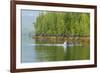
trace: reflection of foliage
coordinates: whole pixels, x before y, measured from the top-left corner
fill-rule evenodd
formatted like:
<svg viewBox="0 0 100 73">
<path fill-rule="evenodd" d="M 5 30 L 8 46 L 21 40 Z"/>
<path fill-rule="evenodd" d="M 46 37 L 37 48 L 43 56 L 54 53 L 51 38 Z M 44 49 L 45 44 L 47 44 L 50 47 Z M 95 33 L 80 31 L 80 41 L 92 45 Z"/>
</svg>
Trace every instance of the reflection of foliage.
<svg viewBox="0 0 100 73">
<path fill-rule="evenodd" d="M 90 17 L 89 13 L 80 13 L 76 12 L 78 13 L 74 12 L 65 12 L 67 13 L 63 12 L 44 12 L 46 13 L 42 12 L 41 12 L 37 18 L 35 24 L 34 22 L 35 26 L 36 34 L 43 35 L 47 35 L 51 34 L 54 35 L 56 34 L 61 35 L 65 34 L 66 35 L 89 35 L 90 29 L 89 27 L 90 23 Z"/>
<path fill-rule="evenodd" d="M 36 54 L 36 60 L 39 61 L 43 62 L 44 61 L 57 61 L 64 60 L 64 52 L 63 47 L 51 46 L 36 46 L 36 50 L 35 48 Z"/>
<path fill-rule="evenodd" d="M 68 53 L 67 51 L 66 55 L 66 59 L 69 60 L 83 60 L 91 58 L 90 57 L 90 51 L 89 47 L 78 46 L 75 46 L 67 48 Z"/>
<path fill-rule="evenodd" d="M 62 61 L 67 60 L 65 61 L 72 60 L 85 60 L 90 58 L 90 51 L 89 47 L 77 46 L 70 47 L 64 48 L 61 46 L 62 47 L 52 46 L 36 46 L 35 53 L 36 51 L 36 61 L 41 62 L 42 62 L 46 61 L 44 62 L 49 61 Z"/>
</svg>

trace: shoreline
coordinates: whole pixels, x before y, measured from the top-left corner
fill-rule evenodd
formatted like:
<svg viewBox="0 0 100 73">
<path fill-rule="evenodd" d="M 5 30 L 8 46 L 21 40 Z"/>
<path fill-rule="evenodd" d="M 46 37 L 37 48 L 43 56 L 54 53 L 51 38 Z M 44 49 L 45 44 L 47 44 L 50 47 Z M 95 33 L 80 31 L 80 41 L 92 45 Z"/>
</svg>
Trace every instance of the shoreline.
<svg viewBox="0 0 100 73">
<path fill-rule="evenodd" d="M 78 37 L 74 37 L 70 36 L 72 37 L 59 36 L 32 36 L 33 39 L 36 39 L 36 42 L 44 43 L 42 42 L 46 43 L 50 42 L 51 43 L 64 43 L 66 41 L 70 43 L 79 43 L 85 45 L 89 45 L 90 43 L 90 37 L 89 36 L 85 37 L 84 36 L 82 37 L 83 36 L 80 37 L 76 36 Z"/>
</svg>

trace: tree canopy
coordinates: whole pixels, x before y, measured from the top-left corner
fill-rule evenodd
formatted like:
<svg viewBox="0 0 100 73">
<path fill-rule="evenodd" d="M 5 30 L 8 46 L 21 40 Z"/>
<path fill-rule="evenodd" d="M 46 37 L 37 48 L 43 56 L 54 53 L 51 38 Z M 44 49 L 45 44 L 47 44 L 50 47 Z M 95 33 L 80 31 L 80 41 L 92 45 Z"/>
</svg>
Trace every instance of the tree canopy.
<svg viewBox="0 0 100 73">
<path fill-rule="evenodd" d="M 53 12 L 45 11 L 41 11 L 39 15 L 37 16 L 36 21 L 34 24 L 35 29 L 35 33 L 38 35 L 83 35 L 81 36 L 85 35 L 89 35 L 90 31 L 90 14 L 88 13 L 84 13 L 80 12 L 82 13 L 76 12 Z"/>
</svg>

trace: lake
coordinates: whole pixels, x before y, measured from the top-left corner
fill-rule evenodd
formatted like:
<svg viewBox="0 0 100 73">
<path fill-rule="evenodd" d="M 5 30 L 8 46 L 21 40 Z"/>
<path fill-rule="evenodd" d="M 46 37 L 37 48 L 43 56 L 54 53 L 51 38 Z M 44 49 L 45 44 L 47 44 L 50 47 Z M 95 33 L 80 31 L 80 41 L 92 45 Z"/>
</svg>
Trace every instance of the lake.
<svg viewBox="0 0 100 73">
<path fill-rule="evenodd" d="M 75 60 L 86 60 L 90 58 L 90 50 L 89 45 L 87 46 L 74 46 L 76 45 L 72 46 L 68 46 L 64 47 L 65 46 L 46 45 L 42 45 L 45 44 L 50 44 L 48 43 L 52 44 L 50 42 L 46 43 L 37 41 L 38 40 L 31 38 L 27 38 L 31 36 L 24 36 L 24 38 L 22 38 L 22 49 L 21 54 L 22 54 L 21 58 L 21 62 L 23 63 L 38 62 L 45 62 L 60 61 L 67 61 L 72 60 L 70 61 Z M 55 43 L 53 44 L 57 44 L 59 43 Z M 33 44 L 35 45 L 32 45 Z"/>
</svg>

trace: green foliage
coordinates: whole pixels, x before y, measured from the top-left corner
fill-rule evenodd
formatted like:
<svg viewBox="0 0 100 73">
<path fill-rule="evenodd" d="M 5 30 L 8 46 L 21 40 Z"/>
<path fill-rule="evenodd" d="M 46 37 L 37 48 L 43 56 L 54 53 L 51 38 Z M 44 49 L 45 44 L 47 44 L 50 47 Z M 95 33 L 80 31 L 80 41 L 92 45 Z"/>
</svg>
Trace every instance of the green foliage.
<svg viewBox="0 0 100 73">
<path fill-rule="evenodd" d="M 41 12 L 37 18 L 35 23 L 34 24 L 36 32 L 36 34 L 43 35 L 64 35 L 62 34 L 67 35 L 89 35 L 90 29 L 90 17 L 89 13 L 85 13 L 71 12 L 47 12 L 43 11 L 45 12 Z"/>
</svg>

